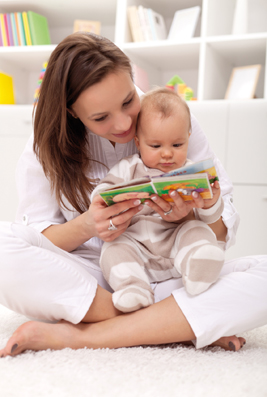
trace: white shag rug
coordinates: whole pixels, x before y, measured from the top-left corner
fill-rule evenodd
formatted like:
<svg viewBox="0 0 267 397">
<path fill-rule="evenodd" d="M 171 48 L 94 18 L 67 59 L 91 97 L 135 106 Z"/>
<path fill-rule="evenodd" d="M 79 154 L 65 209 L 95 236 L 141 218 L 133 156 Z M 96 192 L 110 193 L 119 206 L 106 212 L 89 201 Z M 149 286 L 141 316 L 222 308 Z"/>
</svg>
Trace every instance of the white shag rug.
<svg viewBox="0 0 267 397">
<path fill-rule="evenodd" d="M 247 344 L 238 352 L 225 351 L 219 348 L 205 348 L 197 351 L 194 347 L 176 344 L 160 346 L 92 350 L 87 348 L 76 350 L 66 349 L 59 351 L 50 350 L 38 352 L 27 351 L 16 357 L 8 357 L 0 359 L 0 397 L 7 397 L 99 397 L 103 396 L 112 397 L 158 396 L 167 397 L 267 397 L 267 325 L 242 335 L 247 338 Z M 4 346 L 8 339 L 18 326 L 27 321 L 27 318 L 10 311 L 0 305 L 0 349 Z"/>
</svg>

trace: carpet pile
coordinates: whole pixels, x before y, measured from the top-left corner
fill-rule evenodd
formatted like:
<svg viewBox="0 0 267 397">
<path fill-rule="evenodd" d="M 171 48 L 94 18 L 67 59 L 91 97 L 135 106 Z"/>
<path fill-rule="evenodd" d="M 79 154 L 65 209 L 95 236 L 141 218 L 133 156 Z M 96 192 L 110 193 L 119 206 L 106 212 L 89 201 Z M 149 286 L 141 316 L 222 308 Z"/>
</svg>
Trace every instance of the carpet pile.
<svg viewBox="0 0 267 397">
<path fill-rule="evenodd" d="M 56 351 L 49 350 L 37 352 L 27 351 L 16 357 L 8 357 L 0 359 L 0 397 L 7 397 L 103 397 L 133 397 L 137 396 L 170 397 L 267 397 L 267 326 L 248 332 L 243 335 L 247 340 L 246 345 L 238 352 L 225 351 L 220 348 L 205 348 L 197 351 L 194 347 L 177 344 L 114 349 L 102 349 L 94 350 L 85 348 L 77 350 L 67 349 Z M 4 347 L 8 339 L 19 325 L 27 321 L 27 318 L 0 306 L 0 348 Z"/>
</svg>

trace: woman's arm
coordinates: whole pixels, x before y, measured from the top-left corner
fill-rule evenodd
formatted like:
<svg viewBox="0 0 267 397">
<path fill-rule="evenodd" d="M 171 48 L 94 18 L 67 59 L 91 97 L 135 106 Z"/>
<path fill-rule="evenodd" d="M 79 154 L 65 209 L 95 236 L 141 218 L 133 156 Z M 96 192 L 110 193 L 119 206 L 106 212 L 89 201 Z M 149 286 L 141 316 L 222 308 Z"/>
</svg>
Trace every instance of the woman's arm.
<svg viewBox="0 0 267 397">
<path fill-rule="evenodd" d="M 131 200 L 116 204 L 108 208 L 100 196 L 95 196 L 90 206 L 89 210 L 74 219 L 64 223 L 65 224 L 52 225 L 43 231 L 44 236 L 48 238 L 54 245 L 69 252 L 73 250 L 93 237 L 97 237 L 105 241 L 112 241 L 126 230 L 133 216 L 143 208 L 140 204 L 140 200 Z M 113 223 L 117 228 L 117 230 L 113 231 L 108 230 L 111 217 Z"/>
</svg>

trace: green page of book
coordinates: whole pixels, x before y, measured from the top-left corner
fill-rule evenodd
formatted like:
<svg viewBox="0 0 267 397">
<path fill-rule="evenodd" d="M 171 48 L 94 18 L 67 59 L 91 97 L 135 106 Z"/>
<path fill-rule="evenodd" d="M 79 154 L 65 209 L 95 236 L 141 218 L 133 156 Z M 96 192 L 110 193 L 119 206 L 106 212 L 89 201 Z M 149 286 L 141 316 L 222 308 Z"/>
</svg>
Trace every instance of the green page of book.
<svg viewBox="0 0 267 397">
<path fill-rule="evenodd" d="M 47 19 L 43 16 L 38 14 L 31 11 L 27 12 L 27 13 L 30 30 L 32 42 L 33 45 L 47 45 L 51 44 L 50 36 L 48 26 Z"/>
<path fill-rule="evenodd" d="M 107 191 L 108 192 L 101 192 L 100 195 L 103 198 L 107 205 L 113 205 L 119 202 L 132 199 L 140 199 L 143 203 L 145 199 L 149 199 L 149 198 L 152 194 L 156 194 L 153 188 L 150 183 L 146 183 L 144 184 L 143 184 L 132 186 L 125 187 Z"/>
</svg>

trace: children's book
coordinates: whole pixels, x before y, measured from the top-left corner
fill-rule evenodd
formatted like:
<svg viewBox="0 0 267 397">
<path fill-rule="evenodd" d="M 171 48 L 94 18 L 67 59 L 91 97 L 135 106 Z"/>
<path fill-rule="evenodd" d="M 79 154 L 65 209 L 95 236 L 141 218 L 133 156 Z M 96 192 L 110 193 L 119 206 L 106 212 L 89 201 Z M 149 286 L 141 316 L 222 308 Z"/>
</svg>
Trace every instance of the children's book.
<svg viewBox="0 0 267 397">
<path fill-rule="evenodd" d="M 32 45 L 47 45 L 51 44 L 50 36 L 49 31 L 48 25 L 47 18 L 41 15 L 31 11 L 28 11 L 27 14 L 28 19 L 29 27 L 32 43 Z"/>
<path fill-rule="evenodd" d="M 6 35 L 7 45 L 8 46 L 12 45 L 10 43 L 10 38 L 8 28 L 7 14 L 5 14 L 3 15 L 4 19 L 4 23 Z"/>
<path fill-rule="evenodd" d="M 160 176 L 154 177 L 144 176 L 144 178 L 139 178 L 123 184 L 115 185 L 110 189 L 100 192 L 100 195 L 109 207 L 110 206 L 119 202 L 135 198 L 139 199 L 143 202 L 148 199 L 154 194 L 157 194 L 165 200 L 169 202 L 173 201 L 169 195 L 169 190 L 176 190 L 185 201 L 193 200 L 192 193 L 195 191 L 199 193 L 204 199 L 209 199 L 213 197 L 211 186 L 212 183 L 219 179 L 212 158 L 183 167 L 174 170 L 168 173 L 161 174 Z"/>
<path fill-rule="evenodd" d="M 11 19 L 10 14 L 7 13 L 6 15 L 5 13 L 7 25 L 7 29 L 9 40 L 10 46 L 14 46 L 13 34 L 12 30 Z"/>
<path fill-rule="evenodd" d="M 25 34 L 23 21 L 22 14 L 21 12 L 18 12 L 17 15 L 19 30 L 19 36 L 21 41 L 21 45 L 24 46 L 26 45 L 26 39 Z"/>
<path fill-rule="evenodd" d="M 17 46 L 19 45 L 18 38 L 16 23 L 15 18 L 15 14 L 13 13 L 10 14 L 12 30 L 13 35 L 14 45 Z"/>
<path fill-rule="evenodd" d="M 32 42 L 31 37 L 29 24 L 28 19 L 27 12 L 22 12 L 22 16 L 24 28 L 25 35 L 26 41 L 26 45 L 32 45 Z"/>
</svg>

